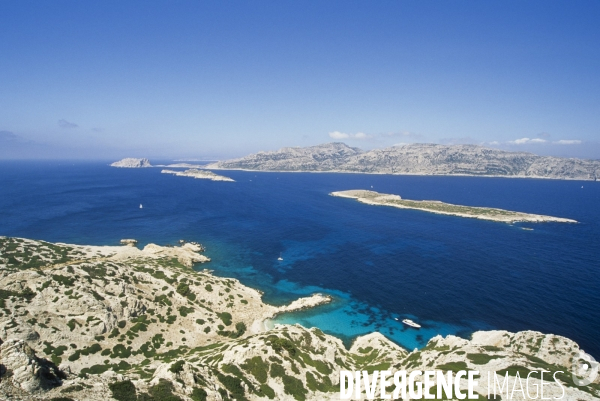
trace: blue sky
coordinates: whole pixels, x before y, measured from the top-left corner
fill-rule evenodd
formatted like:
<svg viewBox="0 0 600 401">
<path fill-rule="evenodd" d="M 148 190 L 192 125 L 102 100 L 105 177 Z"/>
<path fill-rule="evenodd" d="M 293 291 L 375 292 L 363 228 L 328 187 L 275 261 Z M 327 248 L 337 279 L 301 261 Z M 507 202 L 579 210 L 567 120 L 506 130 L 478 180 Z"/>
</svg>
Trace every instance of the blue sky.
<svg viewBox="0 0 600 401">
<path fill-rule="evenodd" d="M 366 149 L 413 142 L 468 143 L 554 155 L 600 158 L 600 2 L 596 1 L 369 1 L 214 1 L 13 1 L 0 1 L 0 158 L 36 157 L 109 158 L 125 156 L 223 158 L 287 146 L 306 146 L 338 140 Z"/>
</svg>

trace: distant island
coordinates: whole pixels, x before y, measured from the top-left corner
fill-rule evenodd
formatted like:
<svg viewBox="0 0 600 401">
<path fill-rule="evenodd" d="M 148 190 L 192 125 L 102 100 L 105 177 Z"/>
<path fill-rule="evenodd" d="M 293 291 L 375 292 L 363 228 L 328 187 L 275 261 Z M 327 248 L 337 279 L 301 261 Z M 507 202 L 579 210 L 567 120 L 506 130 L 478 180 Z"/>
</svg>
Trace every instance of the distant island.
<svg viewBox="0 0 600 401">
<path fill-rule="evenodd" d="M 349 198 L 355 199 L 362 203 L 373 205 L 377 205 L 390 206 L 399 208 L 419 210 L 434 213 L 469 218 L 473 218 L 507 223 L 522 222 L 528 222 L 532 223 L 545 222 L 578 223 L 576 220 L 542 215 L 510 211 L 496 208 L 464 206 L 429 200 L 419 201 L 402 199 L 399 195 L 385 194 L 367 190 L 349 190 L 329 193 L 331 196 Z"/>
<path fill-rule="evenodd" d="M 154 167 L 150 163 L 148 159 L 144 158 L 125 158 L 109 165 L 113 167 L 126 168 L 139 168 Z"/>
<path fill-rule="evenodd" d="M 212 169 L 270 171 L 339 172 L 381 174 L 414 175 L 455 175 L 583 180 L 596 180 L 600 175 L 600 160 L 589 160 L 541 156 L 525 152 L 510 152 L 473 145 L 411 144 L 367 151 L 348 146 L 343 143 L 329 143 L 321 145 L 308 147 L 287 147 L 277 151 L 261 152 L 237 159 L 208 164 L 205 168 Z"/>
<path fill-rule="evenodd" d="M 163 169 L 160 173 L 172 174 L 177 176 L 190 177 L 198 179 L 207 179 L 215 181 L 225 181 L 234 182 L 235 180 L 225 176 L 219 175 L 207 170 L 190 169 L 183 171 L 177 171 L 173 170 Z"/>
</svg>

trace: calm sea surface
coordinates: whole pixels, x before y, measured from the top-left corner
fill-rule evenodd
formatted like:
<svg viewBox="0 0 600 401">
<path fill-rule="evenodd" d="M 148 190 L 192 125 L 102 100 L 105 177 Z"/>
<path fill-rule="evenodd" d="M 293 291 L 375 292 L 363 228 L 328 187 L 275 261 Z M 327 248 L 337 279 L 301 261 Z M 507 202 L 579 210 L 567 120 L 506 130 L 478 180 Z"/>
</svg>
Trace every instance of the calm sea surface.
<svg viewBox="0 0 600 401">
<path fill-rule="evenodd" d="M 479 329 L 532 330 L 563 335 L 576 341 L 585 350 L 600 360 L 600 182 L 462 177 L 434 177 L 338 174 L 222 172 L 238 182 L 215 182 L 161 174 L 160 168 L 134 169 L 109 168 L 106 163 L 60 162 L 0 162 L 0 235 L 22 237 L 80 244 L 117 245 L 121 238 L 137 238 L 141 243 L 174 244 L 180 239 L 203 242 L 213 262 L 202 266 L 214 269 L 217 275 L 239 278 L 243 283 L 264 290 L 266 302 L 279 304 L 313 292 L 332 293 L 336 302 L 313 310 L 279 316 L 275 321 L 318 327 L 349 342 L 354 336 L 378 330 L 408 349 L 424 346 L 428 339 L 438 334 L 466 336 Z M 581 224 L 503 224 L 399 209 L 363 205 L 355 201 L 327 196 L 333 190 L 372 188 L 377 191 L 398 194 L 407 199 L 432 199 L 465 205 L 486 206 L 577 219 Z M 408 317 L 423 324 L 422 330 L 408 329 L 396 320 Z"/>
</svg>

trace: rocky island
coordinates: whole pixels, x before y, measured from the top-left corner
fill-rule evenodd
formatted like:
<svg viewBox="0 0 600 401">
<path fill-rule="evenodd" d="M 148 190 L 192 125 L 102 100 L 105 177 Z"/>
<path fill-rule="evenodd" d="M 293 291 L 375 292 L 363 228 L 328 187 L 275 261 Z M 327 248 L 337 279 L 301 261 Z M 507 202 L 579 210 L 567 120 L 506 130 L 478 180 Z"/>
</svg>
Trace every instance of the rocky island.
<svg viewBox="0 0 600 401">
<path fill-rule="evenodd" d="M 191 265 L 210 261 L 191 244 L 175 247 L 148 245 L 142 249 L 129 246 L 80 246 L 0 236 L 0 400 L 156 400 L 182 401 L 265 400 L 339 400 L 340 370 L 477 370 L 483 379 L 490 372 L 508 380 L 508 388 L 530 372 L 544 370 L 561 382 L 544 382 L 545 397 L 560 397 L 564 388 L 564 400 L 599 400 L 600 394 L 599 379 L 587 386 L 577 386 L 569 372 L 580 347 L 565 337 L 529 331 L 514 334 L 503 331 L 475 332 L 470 340 L 452 336 L 432 338 L 422 350 L 406 351 L 377 332 L 358 337 L 348 349 L 339 339 L 314 328 L 307 328 L 297 325 L 277 325 L 267 332 L 262 322 L 275 314 L 330 302 L 332 298 L 318 294 L 294 302 L 288 306 L 276 307 L 262 301 L 260 292 L 245 286 L 235 279 L 214 276 L 207 271 L 194 271 Z M 486 381 L 481 379 L 475 389 L 481 401 L 487 394 Z M 540 386 L 539 374 L 535 374 L 529 382 Z"/>
<path fill-rule="evenodd" d="M 189 177 L 199 179 L 208 179 L 214 181 L 225 181 L 234 182 L 234 180 L 228 177 L 216 174 L 210 171 L 204 170 L 194 169 L 190 169 L 183 171 L 177 171 L 173 170 L 163 169 L 160 173 L 172 174 L 178 176 Z"/>
<path fill-rule="evenodd" d="M 150 163 L 148 159 L 144 158 L 125 158 L 109 165 L 113 167 L 126 168 L 137 168 L 154 167 Z"/>
<path fill-rule="evenodd" d="M 433 200 L 425 200 L 421 201 L 402 199 L 399 195 L 383 194 L 374 191 L 364 190 L 347 190 L 329 193 L 331 196 L 355 199 L 362 203 L 373 205 L 378 205 L 389 206 L 406 209 L 414 209 L 434 213 L 469 218 L 473 218 L 507 223 L 524 222 L 534 223 L 545 222 L 578 223 L 576 220 L 542 215 L 510 211 L 496 208 L 465 206 L 451 204 Z"/>
<path fill-rule="evenodd" d="M 261 152 L 237 159 L 221 161 L 207 165 L 208 169 L 235 169 L 265 171 L 343 172 L 352 173 L 411 175 L 449 175 L 563 179 L 582 180 L 597 180 L 600 176 L 600 160 L 589 160 L 535 155 L 527 152 L 510 152 L 473 145 L 411 144 L 367 151 L 348 146 L 343 143 L 329 143 L 321 145 L 308 147 L 288 147 L 275 151 Z"/>
</svg>

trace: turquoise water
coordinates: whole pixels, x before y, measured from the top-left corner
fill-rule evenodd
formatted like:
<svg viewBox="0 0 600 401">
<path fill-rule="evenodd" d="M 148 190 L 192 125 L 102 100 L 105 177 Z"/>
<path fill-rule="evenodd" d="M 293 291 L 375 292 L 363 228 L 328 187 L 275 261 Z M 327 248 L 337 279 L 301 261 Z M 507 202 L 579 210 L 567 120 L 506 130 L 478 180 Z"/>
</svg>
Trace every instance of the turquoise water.
<svg viewBox="0 0 600 401">
<path fill-rule="evenodd" d="M 202 242 L 213 261 L 200 267 L 214 269 L 216 274 L 240 279 L 243 283 L 261 289 L 267 302 L 281 304 L 314 292 L 331 293 L 335 302 L 312 310 L 278 316 L 274 323 L 296 323 L 318 327 L 349 342 L 354 336 L 378 330 L 408 349 L 422 347 L 434 334 L 466 336 L 479 329 L 534 330 L 563 335 L 574 340 L 595 357 L 600 357 L 600 344 L 596 334 L 600 329 L 600 279 L 598 258 L 600 254 L 600 183 L 588 182 L 466 177 L 431 177 L 337 174 L 222 172 L 238 181 L 234 183 L 199 180 L 160 174 L 160 169 L 115 169 L 101 163 L 37 162 L 0 162 L 0 234 L 80 244 L 117 244 L 121 238 L 135 238 L 144 243 L 176 244 L 179 239 Z M 581 224 L 510 225 L 407 210 L 363 205 L 352 200 L 329 197 L 329 191 L 369 187 L 377 191 L 399 194 L 408 199 L 434 199 L 457 204 L 494 207 L 577 219 Z M 424 325 L 421 331 L 405 327 L 393 318 L 410 318 Z"/>
</svg>

